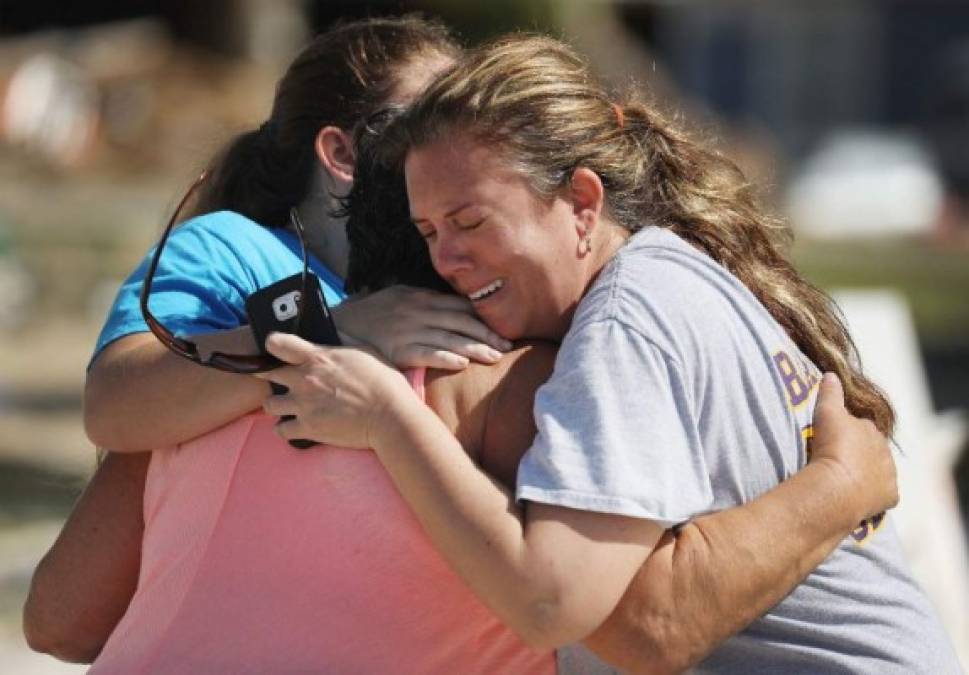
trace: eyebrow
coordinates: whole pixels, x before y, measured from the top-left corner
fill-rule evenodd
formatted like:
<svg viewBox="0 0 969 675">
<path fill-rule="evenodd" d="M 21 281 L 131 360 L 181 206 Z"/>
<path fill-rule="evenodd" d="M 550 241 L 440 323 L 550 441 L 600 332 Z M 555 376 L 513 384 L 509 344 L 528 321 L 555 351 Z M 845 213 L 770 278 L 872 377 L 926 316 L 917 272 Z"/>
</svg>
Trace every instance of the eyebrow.
<svg viewBox="0 0 969 675">
<path fill-rule="evenodd" d="M 472 203 L 468 202 L 444 214 L 443 218 L 452 218 L 460 212 L 474 205 Z M 420 223 L 427 222 L 428 218 L 415 218 L 412 214 L 411 219 L 414 224 L 418 224 Z"/>
</svg>

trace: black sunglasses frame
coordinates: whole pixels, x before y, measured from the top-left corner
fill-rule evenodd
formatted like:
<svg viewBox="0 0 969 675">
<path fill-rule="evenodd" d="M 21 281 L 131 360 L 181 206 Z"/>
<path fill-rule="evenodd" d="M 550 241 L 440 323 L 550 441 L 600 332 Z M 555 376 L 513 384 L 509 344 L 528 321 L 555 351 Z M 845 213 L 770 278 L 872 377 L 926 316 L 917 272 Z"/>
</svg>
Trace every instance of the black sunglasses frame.
<svg viewBox="0 0 969 675">
<path fill-rule="evenodd" d="M 151 312 L 149 302 L 153 280 L 164 248 L 185 206 L 198 188 L 207 179 L 207 172 L 203 172 L 186 192 L 173 212 L 157 245 L 141 288 L 140 301 L 141 312 L 149 329 L 159 341 L 175 354 L 199 365 L 230 373 L 251 374 L 277 369 L 282 363 L 270 354 L 229 354 L 216 351 L 203 358 L 195 343 L 177 336 L 164 326 Z M 297 210 L 294 206 L 290 212 L 290 220 L 296 232 L 302 252 L 301 298 L 305 298 L 308 287 L 309 269 L 304 228 Z M 304 302 L 297 302 L 297 314 L 294 318 L 294 325 L 301 326 Z"/>
</svg>

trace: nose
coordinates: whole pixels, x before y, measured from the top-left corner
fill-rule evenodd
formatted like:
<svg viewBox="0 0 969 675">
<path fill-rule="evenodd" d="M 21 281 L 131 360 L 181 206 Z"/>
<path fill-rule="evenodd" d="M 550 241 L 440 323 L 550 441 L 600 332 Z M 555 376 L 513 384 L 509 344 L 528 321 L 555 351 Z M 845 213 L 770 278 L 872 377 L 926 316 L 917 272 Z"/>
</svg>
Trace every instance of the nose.
<svg viewBox="0 0 969 675">
<path fill-rule="evenodd" d="M 458 274 L 471 268 L 472 260 L 464 238 L 461 232 L 454 232 L 447 228 L 440 228 L 430 246 L 429 250 L 432 263 L 439 275 L 449 281 L 453 281 Z"/>
</svg>

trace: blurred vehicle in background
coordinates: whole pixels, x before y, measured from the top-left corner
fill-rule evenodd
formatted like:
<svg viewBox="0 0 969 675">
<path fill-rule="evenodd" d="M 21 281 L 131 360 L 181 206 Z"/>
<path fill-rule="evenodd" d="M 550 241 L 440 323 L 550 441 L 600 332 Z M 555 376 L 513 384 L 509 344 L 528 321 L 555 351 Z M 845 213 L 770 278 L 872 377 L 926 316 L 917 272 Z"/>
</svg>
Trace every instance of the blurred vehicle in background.
<svg viewBox="0 0 969 675">
<path fill-rule="evenodd" d="M 831 135 L 799 167 L 789 184 L 786 210 L 793 223 L 797 223 L 799 235 L 813 239 L 848 240 L 863 238 L 929 236 L 942 208 L 943 186 L 929 152 L 912 135 L 844 130 Z"/>
</svg>

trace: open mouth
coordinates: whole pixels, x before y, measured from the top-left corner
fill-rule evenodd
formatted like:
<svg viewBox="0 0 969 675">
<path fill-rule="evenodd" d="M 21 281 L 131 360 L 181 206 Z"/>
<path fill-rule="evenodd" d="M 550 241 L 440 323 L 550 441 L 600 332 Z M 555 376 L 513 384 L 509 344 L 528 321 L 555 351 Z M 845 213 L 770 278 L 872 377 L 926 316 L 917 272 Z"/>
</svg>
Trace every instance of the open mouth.
<svg viewBox="0 0 969 675">
<path fill-rule="evenodd" d="M 473 302 L 477 302 L 483 300 L 492 295 L 502 288 L 505 283 L 501 280 L 495 280 L 484 287 L 468 295 L 468 298 Z"/>
</svg>

